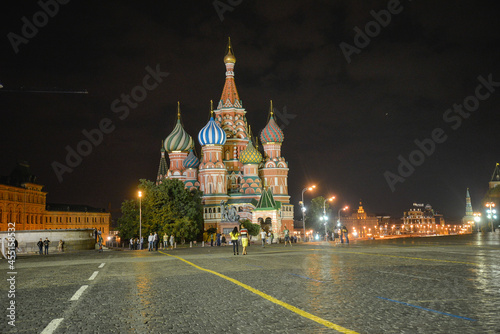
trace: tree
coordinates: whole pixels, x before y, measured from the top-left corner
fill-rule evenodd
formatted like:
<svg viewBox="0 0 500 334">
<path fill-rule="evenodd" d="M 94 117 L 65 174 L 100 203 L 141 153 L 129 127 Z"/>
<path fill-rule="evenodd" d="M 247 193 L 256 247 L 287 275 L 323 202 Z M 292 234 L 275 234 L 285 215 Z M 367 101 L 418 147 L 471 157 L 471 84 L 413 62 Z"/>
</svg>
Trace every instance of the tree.
<svg viewBox="0 0 500 334">
<path fill-rule="evenodd" d="M 139 205 L 138 201 L 132 200 L 125 200 L 121 206 L 122 216 L 118 220 L 118 224 L 119 236 L 123 239 L 127 240 L 134 237 L 139 236 Z"/>
<path fill-rule="evenodd" d="M 332 222 L 333 217 L 329 208 L 329 204 L 328 199 L 325 204 L 325 198 L 318 196 L 320 197 L 313 198 L 309 207 L 306 212 L 306 228 L 310 228 L 315 230 L 317 232 L 324 232 L 325 228 L 324 227 L 324 222 L 321 218 L 323 217 L 323 206 L 325 206 L 326 215 L 328 216 L 328 222 Z"/>
<path fill-rule="evenodd" d="M 194 240 L 201 234 L 203 221 L 201 199 L 201 192 L 197 190 L 191 191 L 185 188 L 182 181 L 175 179 L 168 179 L 157 185 L 152 181 L 141 179 L 139 186 L 144 195 L 142 199 L 142 234 L 146 236 L 152 233 L 157 232 L 160 236 L 167 232 L 167 235 L 174 234 L 175 238 L 179 240 Z M 131 233 L 138 235 L 138 200 L 126 201 L 122 204 L 122 211 L 124 219 L 119 219 L 119 228 L 121 236 L 126 237 Z M 136 229 L 130 228 L 133 224 L 132 217 L 137 217 L 135 221 Z M 134 206 L 128 202 L 135 202 Z M 134 207 L 137 212 L 134 216 Z"/>
</svg>

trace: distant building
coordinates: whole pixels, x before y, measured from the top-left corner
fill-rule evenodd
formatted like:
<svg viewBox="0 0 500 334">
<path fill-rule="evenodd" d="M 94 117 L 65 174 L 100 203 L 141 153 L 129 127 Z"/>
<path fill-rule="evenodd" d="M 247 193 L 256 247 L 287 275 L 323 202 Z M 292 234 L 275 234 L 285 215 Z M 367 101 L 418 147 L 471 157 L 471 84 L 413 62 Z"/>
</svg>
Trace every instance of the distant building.
<svg viewBox="0 0 500 334">
<path fill-rule="evenodd" d="M 109 230 L 111 219 L 111 215 L 104 210 L 83 205 L 57 204 L 47 204 L 46 201 L 47 192 L 42 191 L 43 185 L 36 184 L 36 177 L 32 175 L 26 162 L 22 162 L 17 165 L 9 176 L 0 177 L 0 231 L 7 231 L 9 227 L 14 228 L 16 231 L 27 230 L 60 229 L 84 229 L 91 228 L 96 229 L 106 236 L 109 234 Z"/>
<path fill-rule="evenodd" d="M 429 203 L 426 205 L 422 204 L 414 203 L 412 208 L 406 212 L 405 211 L 402 219 L 404 225 L 428 224 L 434 224 L 436 223 L 434 211 Z"/>
<path fill-rule="evenodd" d="M 369 237 L 379 234 L 379 221 L 376 215 L 372 214 L 368 214 L 364 209 L 361 200 L 357 211 L 348 216 L 340 217 L 340 223 L 345 226 L 348 230 L 350 235 L 354 237 Z"/>
<path fill-rule="evenodd" d="M 496 163 L 496 165 L 490 182 L 489 183 L 489 188 L 492 189 L 500 185 L 500 170 L 499 163 Z"/>
</svg>

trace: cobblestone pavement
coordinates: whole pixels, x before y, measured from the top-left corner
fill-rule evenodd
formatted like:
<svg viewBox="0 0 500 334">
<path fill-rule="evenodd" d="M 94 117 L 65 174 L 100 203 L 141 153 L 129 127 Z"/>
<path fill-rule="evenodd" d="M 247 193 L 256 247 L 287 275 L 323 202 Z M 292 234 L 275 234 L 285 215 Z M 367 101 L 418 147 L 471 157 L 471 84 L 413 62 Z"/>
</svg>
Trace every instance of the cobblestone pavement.
<svg viewBox="0 0 500 334">
<path fill-rule="evenodd" d="M 0 286 L 0 303 L 3 314 L 0 332 L 10 333 L 54 333 L 360 333 L 500 333 L 500 232 L 478 235 L 368 241 L 340 245 L 323 242 L 303 244 L 266 246 L 251 245 L 246 256 L 234 256 L 231 247 L 180 248 L 160 252 L 111 250 L 100 253 L 89 251 L 41 256 L 20 256 L 15 264 L 15 298 L 8 298 L 10 286 L 7 281 L 9 269 L 5 260 L 0 261 L 0 271 L 4 277 Z M 8 325 L 8 308 L 10 300 L 15 300 L 15 327 Z"/>
</svg>

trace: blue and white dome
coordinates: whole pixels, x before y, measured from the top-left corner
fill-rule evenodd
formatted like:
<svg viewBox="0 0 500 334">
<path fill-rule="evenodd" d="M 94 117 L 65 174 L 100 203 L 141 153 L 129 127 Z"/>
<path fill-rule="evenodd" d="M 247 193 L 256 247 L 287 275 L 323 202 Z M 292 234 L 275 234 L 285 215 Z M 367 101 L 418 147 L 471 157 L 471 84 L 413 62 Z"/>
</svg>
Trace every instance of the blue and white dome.
<svg viewBox="0 0 500 334">
<path fill-rule="evenodd" d="M 212 144 L 213 145 L 224 145 L 226 141 L 226 135 L 224 131 L 214 120 L 212 115 L 210 119 L 205 127 L 199 132 L 198 137 L 199 143 L 203 146 Z"/>
</svg>

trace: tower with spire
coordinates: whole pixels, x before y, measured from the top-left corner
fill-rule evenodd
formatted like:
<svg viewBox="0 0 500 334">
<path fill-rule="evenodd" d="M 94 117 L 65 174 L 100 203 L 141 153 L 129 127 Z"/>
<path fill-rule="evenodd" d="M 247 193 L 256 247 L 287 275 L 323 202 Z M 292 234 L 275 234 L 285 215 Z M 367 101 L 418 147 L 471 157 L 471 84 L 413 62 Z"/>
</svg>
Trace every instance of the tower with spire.
<svg viewBox="0 0 500 334">
<path fill-rule="evenodd" d="M 466 200 L 465 215 L 462 219 L 463 224 L 468 224 L 466 223 L 473 224 L 474 222 L 474 214 L 473 209 L 471 203 L 471 199 L 469 191 L 469 188 L 467 188 L 466 195 Z"/>
<path fill-rule="evenodd" d="M 280 233 L 286 225 L 288 229 L 293 230 L 293 210 L 288 193 L 288 164 L 281 155 L 281 148 L 284 138 L 283 133 L 274 119 L 272 100 L 267 124 L 260 134 L 260 140 L 263 145 L 263 152 L 259 151 L 258 139 L 252 137 L 251 129 L 246 118 L 246 113 L 236 87 L 234 70 L 236 58 L 229 38 L 224 60 L 225 70 L 225 81 L 220 99 L 215 110 L 211 101 L 210 118 L 198 135 L 198 141 L 201 146 L 202 155 L 200 159 L 196 158 L 194 143 L 182 126 L 179 102 L 177 109 L 177 122 L 171 134 L 164 141 L 157 180 L 161 181 L 165 176 L 165 150 L 169 154 L 170 165 L 166 174 L 166 178 L 177 178 L 183 181 L 187 189 L 198 189 L 203 193 L 202 202 L 204 209 L 204 228 L 216 227 L 219 232 L 227 234 L 239 222 L 229 222 L 223 217 L 221 203 L 236 211 L 241 219 L 248 219 L 254 223 L 263 224 L 275 233 Z"/>
</svg>

